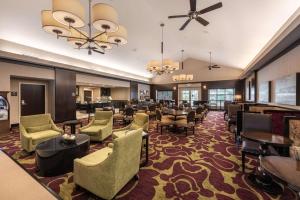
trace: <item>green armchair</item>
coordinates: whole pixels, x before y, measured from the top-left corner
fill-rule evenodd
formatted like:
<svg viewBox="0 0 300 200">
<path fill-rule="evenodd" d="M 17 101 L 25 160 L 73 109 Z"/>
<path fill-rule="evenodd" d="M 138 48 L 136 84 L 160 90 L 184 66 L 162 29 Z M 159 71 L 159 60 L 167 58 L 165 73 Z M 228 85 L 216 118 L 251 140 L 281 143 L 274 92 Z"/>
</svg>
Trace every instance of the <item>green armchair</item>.
<svg viewBox="0 0 300 200">
<path fill-rule="evenodd" d="M 91 140 L 94 141 L 102 141 L 112 134 L 113 120 L 113 112 L 111 111 L 97 111 L 96 110 L 95 115 L 91 122 L 87 125 L 79 129 L 80 133 L 83 134 L 89 135 Z"/>
<path fill-rule="evenodd" d="M 129 134 L 123 137 L 116 139 L 106 147 L 101 149 L 86 156 L 78 159 L 74 159 L 74 180 L 75 184 L 80 186 L 102 198 L 107 199 L 113 199 L 118 192 L 139 172 L 140 158 L 142 139 L 142 129 L 134 130 Z"/>
<path fill-rule="evenodd" d="M 133 121 L 127 126 L 123 128 L 117 129 L 114 130 L 112 136 L 114 138 L 118 138 L 123 136 L 126 135 L 127 132 L 131 130 L 136 130 L 141 128 L 144 130 L 142 131 L 148 132 L 149 124 L 149 116 L 147 114 L 143 113 L 137 113 Z"/>
<path fill-rule="evenodd" d="M 22 116 L 20 119 L 19 130 L 20 128 L 20 136 L 22 149 L 26 150 L 27 152 L 31 152 L 35 150 L 36 146 L 40 143 L 49 139 L 59 136 L 63 133 L 63 130 L 57 127 L 54 123 L 52 119 L 50 114 L 38 114 L 40 115 Z"/>
</svg>

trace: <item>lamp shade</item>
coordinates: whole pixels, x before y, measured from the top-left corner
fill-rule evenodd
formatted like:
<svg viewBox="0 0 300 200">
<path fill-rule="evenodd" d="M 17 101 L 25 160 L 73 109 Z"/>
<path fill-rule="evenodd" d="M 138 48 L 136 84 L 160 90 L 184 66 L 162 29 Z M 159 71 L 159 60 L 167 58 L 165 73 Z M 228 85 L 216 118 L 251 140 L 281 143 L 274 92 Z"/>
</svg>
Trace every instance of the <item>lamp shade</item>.
<svg viewBox="0 0 300 200">
<path fill-rule="evenodd" d="M 42 26 L 42 27 L 46 32 L 56 34 L 58 35 L 69 36 L 71 33 L 68 27 L 63 25 L 58 22 L 53 18 L 52 11 L 50 10 L 44 10 L 41 12 Z"/>
<path fill-rule="evenodd" d="M 81 4 L 79 0 L 53 0 L 52 3 L 53 3 L 52 8 L 53 6 L 53 17 L 59 22 L 67 26 L 71 25 L 74 27 L 83 27 L 84 25 L 84 8 Z"/>
<path fill-rule="evenodd" d="M 128 40 L 127 30 L 126 30 L 124 26 L 120 25 L 119 24 L 119 28 L 116 32 L 112 32 L 108 34 L 109 38 L 108 39 L 109 42 L 115 43 L 123 45 L 127 44 Z"/>
<path fill-rule="evenodd" d="M 103 49 L 107 50 L 112 49 L 112 45 L 108 43 L 108 38 L 107 34 L 103 34 L 98 36 L 95 38 L 95 43 L 96 43 Z M 95 37 L 97 35 L 96 33 Z M 99 32 L 98 34 L 100 34 Z"/>
<path fill-rule="evenodd" d="M 172 60 L 168 59 L 164 59 L 163 62 L 163 68 L 169 70 L 172 68 L 173 62 Z"/>
<path fill-rule="evenodd" d="M 116 32 L 118 29 L 118 15 L 115 9 L 109 5 L 108 4 L 98 3 L 99 4 L 95 4 L 92 8 L 93 13 L 92 14 L 92 22 L 94 27 L 98 30 L 104 32 L 102 31 L 111 32 Z"/>
<path fill-rule="evenodd" d="M 75 30 L 76 29 L 71 29 L 71 37 L 67 39 L 69 43 L 77 47 L 78 47 L 84 44 L 87 40 L 86 41 L 87 37 L 87 33 L 83 31 L 81 31 L 81 33 Z M 86 43 L 83 47 L 89 46 L 88 45 L 88 43 Z"/>
<path fill-rule="evenodd" d="M 193 80 L 193 75 L 191 74 L 187 74 L 186 76 L 186 80 L 190 81 Z"/>
<path fill-rule="evenodd" d="M 182 81 L 186 80 L 186 74 L 180 74 L 179 76 L 179 80 Z"/>
</svg>

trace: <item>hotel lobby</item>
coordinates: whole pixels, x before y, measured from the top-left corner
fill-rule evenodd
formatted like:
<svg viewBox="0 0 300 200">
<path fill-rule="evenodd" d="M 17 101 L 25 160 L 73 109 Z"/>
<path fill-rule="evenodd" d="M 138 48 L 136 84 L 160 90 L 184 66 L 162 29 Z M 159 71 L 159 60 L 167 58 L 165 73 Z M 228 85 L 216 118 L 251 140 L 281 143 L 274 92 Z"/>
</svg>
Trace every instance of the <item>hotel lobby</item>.
<svg viewBox="0 0 300 200">
<path fill-rule="evenodd" d="M 298 200 L 300 196 L 300 0 L 81 0 L 59 0 L 29 1 L 3 0 L 0 5 L 0 133 L 0 199 L 7 200 L 99 200 L 106 199 L 135 200 Z"/>
</svg>

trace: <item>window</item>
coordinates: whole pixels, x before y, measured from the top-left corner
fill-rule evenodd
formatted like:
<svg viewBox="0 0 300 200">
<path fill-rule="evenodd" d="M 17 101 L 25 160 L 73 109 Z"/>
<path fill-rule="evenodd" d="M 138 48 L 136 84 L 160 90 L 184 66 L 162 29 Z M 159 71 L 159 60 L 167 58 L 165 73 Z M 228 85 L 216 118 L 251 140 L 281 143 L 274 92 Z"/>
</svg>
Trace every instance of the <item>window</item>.
<svg viewBox="0 0 300 200">
<path fill-rule="evenodd" d="M 156 98 L 158 101 L 161 100 L 172 100 L 173 98 L 173 91 L 157 91 Z"/>
<path fill-rule="evenodd" d="M 208 92 L 209 98 L 209 102 L 211 106 L 216 108 L 223 109 L 224 107 L 224 101 L 234 101 L 235 89 L 230 88 L 228 89 L 209 89 L 209 94 Z"/>
<path fill-rule="evenodd" d="M 199 99 L 199 90 L 194 88 L 193 89 L 191 88 L 183 88 L 180 93 L 180 103 L 184 102 L 191 103 L 192 107 L 194 103 L 194 101 L 198 101 Z"/>
</svg>

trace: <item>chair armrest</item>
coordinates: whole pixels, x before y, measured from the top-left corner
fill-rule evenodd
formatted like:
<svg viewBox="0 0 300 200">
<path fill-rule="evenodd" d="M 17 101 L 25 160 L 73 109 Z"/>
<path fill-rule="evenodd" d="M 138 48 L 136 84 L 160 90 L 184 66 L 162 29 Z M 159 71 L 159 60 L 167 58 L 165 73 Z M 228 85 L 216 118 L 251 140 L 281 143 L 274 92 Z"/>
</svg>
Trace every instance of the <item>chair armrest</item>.
<svg viewBox="0 0 300 200">
<path fill-rule="evenodd" d="M 20 135 L 21 137 L 25 137 L 26 139 L 30 139 L 31 138 L 30 135 L 29 135 L 24 127 L 24 125 L 23 127 L 20 123 L 19 127 L 20 131 Z"/>
<path fill-rule="evenodd" d="M 92 162 L 94 163 L 86 161 L 76 158 L 78 159 L 75 159 L 74 162 L 75 164 L 76 162 L 80 164 L 81 165 L 85 166 L 86 167 L 94 167 L 98 165 L 102 162 L 104 161 L 102 161 L 97 163 L 95 162 L 96 163 Z"/>
<path fill-rule="evenodd" d="M 129 125 L 128 125 L 125 127 L 117 129 L 114 129 L 113 132 L 125 131 L 126 130 L 130 129 L 131 124 Z"/>
<path fill-rule="evenodd" d="M 64 131 L 56 126 L 56 125 L 51 119 L 50 122 L 52 130 L 54 130 L 61 133 L 62 135 Z"/>
<path fill-rule="evenodd" d="M 93 122 L 94 124 L 94 119 L 92 119 L 87 125 L 80 128 L 79 129 L 80 131 L 84 129 L 89 128 L 91 125 L 92 127 Z"/>
</svg>

